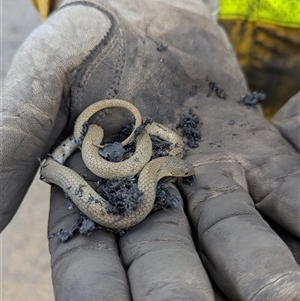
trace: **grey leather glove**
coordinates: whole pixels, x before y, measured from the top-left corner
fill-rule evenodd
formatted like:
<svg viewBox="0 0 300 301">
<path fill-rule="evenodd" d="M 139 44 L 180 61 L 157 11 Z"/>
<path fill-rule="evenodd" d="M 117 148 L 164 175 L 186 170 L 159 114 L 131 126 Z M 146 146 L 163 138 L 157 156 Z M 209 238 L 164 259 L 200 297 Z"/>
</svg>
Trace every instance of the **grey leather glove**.
<svg viewBox="0 0 300 301">
<path fill-rule="evenodd" d="M 3 92 L 1 171 L 1 210 L 2 229 L 9 223 L 23 198 L 39 165 L 38 158 L 44 159 L 54 143 L 72 132 L 73 122 L 83 109 L 92 103 L 101 99 L 116 97 L 133 102 L 140 110 L 142 114 L 175 129 L 181 114 L 187 114 L 191 108 L 200 118 L 203 139 L 198 148 L 189 150 L 185 158 L 195 166 L 196 180 L 192 186 L 181 184 L 169 188 L 182 196 L 184 206 L 150 214 L 144 221 L 120 237 L 103 230 L 94 231 L 90 236 L 79 235 L 64 244 L 57 239 L 50 240 L 54 287 L 56 300 L 227 300 L 297 300 L 299 293 L 299 267 L 294 257 L 299 251 L 299 154 L 280 134 L 276 128 L 262 117 L 258 106 L 245 106 L 240 100 L 247 92 L 246 84 L 235 57 L 221 29 L 215 22 L 206 6 L 200 1 L 173 1 L 169 0 L 143 1 L 106 1 L 64 1 L 61 8 L 54 12 L 29 38 L 20 49 L 6 80 Z M 79 211 L 67 209 L 65 198 L 61 189 L 52 187 L 49 233 L 72 227 Z M 106 136 L 113 137 L 129 119 L 129 115 L 109 111 L 100 117 Z M 80 174 L 84 173 L 84 167 L 77 152 L 66 163 Z"/>
<path fill-rule="evenodd" d="M 280 109 L 274 117 L 272 121 L 283 137 L 296 149 L 299 154 L 300 150 L 300 134 L 299 136 L 300 130 L 300 91 L 290 99 L 288 103 Z"/>
</svg>

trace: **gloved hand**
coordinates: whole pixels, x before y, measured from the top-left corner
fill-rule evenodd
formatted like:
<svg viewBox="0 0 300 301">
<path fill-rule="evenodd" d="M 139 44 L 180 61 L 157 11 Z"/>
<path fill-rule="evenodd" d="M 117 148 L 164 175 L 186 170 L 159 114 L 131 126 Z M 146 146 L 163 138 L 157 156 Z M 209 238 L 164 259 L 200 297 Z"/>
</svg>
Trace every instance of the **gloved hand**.
<svg viewBox="0 0 300 301">
<path fill-rule="evenodd" d="M 300 151 L 300 142 L 299 129 L 300 125 L 299 121 L 300 117 L 300 108 L 299 104 L 300 98 L 300 91 L 290 99 L 288 104 L 282 107 L 277 113 L 274 117 L 272 121 L 283 137 L 296 149 L 299 154 Z"/>
<path fill-rule="evenodd" d="M 118 237 L 104 230 L 96 230 L 89 236 L 78 235 L 63 245 L 58 239 L 49 240 L 56 300 L 207 300 L 230 298 L 234 300 L 296 300 L 299 295 L 299 268 L 294 258 L 299 250 L 299 202 L 298 198 L 299 170 L 299 156 L 295 149 L 283 138 L 274 126 L 263 118 L 258 106 L 246 106 L 240 100 L 247 92 L 246 84 L 235 57 L 223 32 L 211 16 L 206 6 L 200 1 L 159 0 L 153 1 L 96 1 L 64 1 L 61 8 L 53 13 L 43 25 L 36 29 L 18 52 L 6 80 L 3 92 L 3 140 L 1 144 L 1 208 L 2 229 L 11 221 L 39 165 L 38 158 L 43 159 L 57 140 L 61 140 L 72 132 L 73 122 L 82 110 L 93 102 L 107 98 L 119 98 L 133 102 L 144 116 L 150 117 L 174 129 L 182 114 L 187 114 L 191 108 L 200 117 L 203 140 L 197 148 L 188 151 L 185 159 L 194 164 L 196 172 L 196 182 L 191 186 L 180 184 L 169 188 L 183 198 L 185 206 L 153 213 L 123 236 Z M 65 197 L 61 189 L 54 185 L 51 195 L 49 233 L 70 228 L 76 220 L 79 211 L 67 209 Z M 101 116 L 101 123 L 107 137 L 113 137 L 131 117 L 122 111 L 109 111 Z M 81 174 L 85 171 L 78 152 L 68 160 L 67 164 Z"/>
</svg>

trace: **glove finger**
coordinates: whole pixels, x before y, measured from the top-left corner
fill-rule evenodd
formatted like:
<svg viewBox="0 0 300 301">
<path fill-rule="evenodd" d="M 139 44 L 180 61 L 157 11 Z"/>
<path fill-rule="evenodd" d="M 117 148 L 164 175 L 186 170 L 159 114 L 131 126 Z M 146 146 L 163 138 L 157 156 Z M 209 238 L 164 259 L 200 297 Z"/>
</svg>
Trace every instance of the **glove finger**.
<svg viewBox="0 0 300 301">
<path fill-rule="evenodd" d="M 76 235 L 63 244 L 57 237 L 49 240 L 49 244 L 51 256 L 52 278 L 56 300 L 98 300 L 100 295 L 102 300 L 131 300 L 127 277 L 120 259 L 118 247 L 116 239 L 113 234 L 101 229 L 94 229 L 90 235 Z M 50 219 L 49 222 L 49 234 L 56 233 L 61 229 L 65 230 L 64 235 L 69 235 L 68 230 L 72 229 L 77 222 L 80 211 L 76 208 L 69 210 L 67 207 L 67 199 L 61 188 L 54 186 L 51 193 Z M 78 152 L 67 161 L 67 165 L 73 167 L 78 174 L 85 174 L 86 170 L 80 158 L 80 153 Z M 89 181 L 90 186 L 95 183 Z"/>
<path fill-rule="evenodd" d="M 274 155 L 269 158 L 264 165 L 259 168 L 253 168 L 248 174 L 252 179 L 256 179 L 249 186 L 249 190 L 251 195 L 255 201 L 256 208 L 264 215 L 273 220 L 294 235 L 300 238 L 299 215 L 300 210 L 299 193 L 300 172 L 299 163 L 299 156 L 296 156 L 291 150 L 291 153 L 285 153 L 278 156 Z"/>
<path fill-rule="evenodd" d="M 188 221 L 181 205 L 176 208 L 172 208 L 165 211 L 161 210 L 151 214 L 143 221 L 127 232 L 124 236 L 120 237 L 120 249 L 125 265 L 128 270 L 128 276 L 131 288 L 132 294 L 134 300 L 144 300 L 146 295 L 148 300 L 214 300 L 214 293 L 207 275 L 202 265 L 193 243 L 191 231 Z M 178 190 L 174 186 L 169 190 L 179 196 Z"/>
<path fill-rule="evenodd" d="M 268 223 L 271 227 L 284 242 L 288 247 L 292 253 L 297 263 L 300 264 L 300 239 L 297 237 L 293 235 L 282 227 L 270 219 L 269 219 L 266 217 L 263 218 L 268 222 Z"/>
<path fill-rule="evenodd" d="M 1 221 L 1 227 L 4 228 L 12 218 L 20 204 L 33 178 L 39 163 L 37 158 L 43 158 L 59 135 L 67 122 L 69 113 L 69 101 L 70 83 L 74 74 L 74 70 L 96 45 L 100 42 L 110 26 L 108 18 L 98 11 L 87 7 L 79 8 L 75 6 L 56 13 L 42 25 L 36 29 L 23 45 L 17 54 L 4 84 L 3 91 L 2 111 L 1 160 L 2 170 L 0 179 L 2 200 Z M 83 16 L 89 14 L 89 19 Z"/>
<path fill-rule="evenodd" d="M 277 113 L 274 117 L 272 121 L 275 126 L 279 131 L 284 138 L 300 153 L 300 128 L 299 130 L 300 124 L 300 92 L 296 93 Z"/>
<path fill-rule="evenodd" d="M 237 300 L 291 300 L 297 300 L 300 273 L 299 268 L 291 252 L 285 244 L 263 219 L 254 206 L 252 199 L 248 194 L 244 171 L 239 164 L 218 162 L 218 163 L 205 164 L 196 166 L 196 181 L 192 187 L 183 188 L 185 197 L 189 200 L 188 209 L 193 225 L 198 233 L 198 247 L 204 264 L 209 274 L 221 290 L 230 298 Z"/>
</svg>

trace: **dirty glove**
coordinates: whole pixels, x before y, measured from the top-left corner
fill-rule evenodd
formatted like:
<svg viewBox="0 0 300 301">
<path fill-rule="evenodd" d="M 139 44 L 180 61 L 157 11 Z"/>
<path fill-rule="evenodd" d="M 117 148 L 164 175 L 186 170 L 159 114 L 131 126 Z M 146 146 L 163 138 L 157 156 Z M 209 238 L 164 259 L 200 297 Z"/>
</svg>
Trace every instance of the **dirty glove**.
<svg viewBox="0 0 300 301">
<path fill-rule="evenodd" d="M 274 126 L 262 117 L 259 107 L 244 104 L 256 102 L 247 93 L 246 83 L 226 38 L 202 1 L 173 1 L 169 0 L 143 1 L 98 1 L 64 1 L 61 8 L 54 12 L 29 38 L 20 49 L 8 74 L 3 92 L 3 126 L 1 185 L 2 229 L 12 219 L 29 186 L 38 167 L 38 157 L 43 160 L 57 140 L 61 140 L 71 133 L 75 119 L 85 107 L 100 99 L 117 98 L 128 100 L 135 104 L 142 114 L 174 129 L 181 119 L 189 115 L 195 123 L 200 116 L 199 129 L 203 135 L 201 140 L 198 135 L 189 137 L 190 146 L 200 145 L 187 151 L 186 159 L 194 165 L 196 173 L 194 185 L 189 186 L 181 182 L 176 186 L 170 186 L 170 190 L 183 198 L 182 207 L 152 213 L 142 222 L 120 237 L 104 230 L 95 230 L 90 236 L 78 235 L 63 244 L 57 239 L 50 240 L 54 287 L 56 300 L 200 300 L 230 299 L 237 300 L 296 300 L 298 295 L 299 268 L 289 247 L 271 227 L 282 229 L 292 243 L 295 255 L 299 245 L 299 211 L 298 190 L 299 155 Z M 78 211 L 68 210 L 62 189 L 54 186 L 52 190 L 49 226 L 49 233 L 70 228 L 76 222 Z M 100 117 L 106 137 L 113 137 L 130 119 L 130 115 L 119 111 L 108 111 Z M 80 174 L 85 172 L 78 152 L 66 162 Z"/>
<path fill-rule="evenodd" d="M 296 149 L 299 154 L 300 150 L 300 134 L 299 136 L 300 128 L 300 91 L 289 100 L 287 105 L 283 106 L 277 113 L 274 117 L 272 121 L 283 137 Z"/>
</svg>

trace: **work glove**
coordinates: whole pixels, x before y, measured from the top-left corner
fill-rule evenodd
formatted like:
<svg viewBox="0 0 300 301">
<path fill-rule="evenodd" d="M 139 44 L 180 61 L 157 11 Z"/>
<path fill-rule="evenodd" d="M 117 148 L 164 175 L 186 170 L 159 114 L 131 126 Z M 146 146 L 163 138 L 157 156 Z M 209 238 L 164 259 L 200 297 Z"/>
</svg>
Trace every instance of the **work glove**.
<svg viewBox="0 0 300 301">
<path fill-rule="evenodd" d="M 289 100 L 289 103 L 281 108 L 274 117 L 272 121 L 275 126 L 279 131 L 284 138 L 295 148 L 298 153 L 300 152 L 300 134 L 299 136 L 300 130 L 300 92 L 299 92 Z"/>
<path fill-rule="evenodd" d="M 101 99 L 118 98 L 133 102 L 143 115 L 186 135 L 186 160 L 195 167 L 195 179 L 192 185 L 184 183 L 169 184 L 170 192 L 177 194 L 181 201 L 177 207 L 153 212 L 143 221 L 121 235 L 97 228 L 89 235 L 75 235 L 64 244 L 56 237 L 49 240 L 53 282 L 56 300 L 284 300 L 296 300 L 299 296 L 299 234 L 299 155 L 288 130 L 282 130 L 280 116 L 273 124 L 263 118 L 258 104 L 264 97 L 262 93 L 249 94 L 244 77 L 226 37 L 208 8 L 200 1 L 159 0 L 149 1 L 96 1 L 63 1 L 60 7 L 39 27 L 35 30 L 19 50 L 4 84 L 2 114 L 1 171 L 1 212 L 2 230 L 10 222 L 19 206 L 39 166 L 39 160 L 44 159 L 56 143 L 71 134 L 75 119 L 85 107 Z M 66 196 L 58 186 L 52 186 L 49 222 L 49 234 L 72 228 L 78 218 L 79 210 L 68 210 Z M 107 140 L 114 139 L 121 128 L 133 119 L 127 111 L 109 109 L 92 120 L 101 124 Z M 65 164 L 81 175 L 86 171 L 78 151 Z M 95 184 L 93 174 L 86 177 L 91 185 Z M 190 124 L 187 131 L 183 124 Z"/>
</svg>

